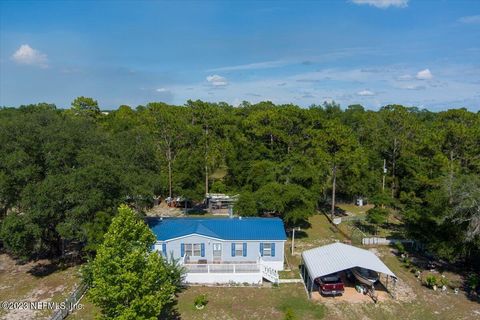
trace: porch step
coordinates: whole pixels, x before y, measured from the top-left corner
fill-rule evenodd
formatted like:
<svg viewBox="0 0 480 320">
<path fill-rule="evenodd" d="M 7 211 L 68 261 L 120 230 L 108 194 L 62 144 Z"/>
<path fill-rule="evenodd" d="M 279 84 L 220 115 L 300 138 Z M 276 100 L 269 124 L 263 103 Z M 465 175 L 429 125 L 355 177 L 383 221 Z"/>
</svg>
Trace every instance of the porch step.
<svg viewBox="0 0 480 320">
<path fill-rule="evenodd" d="M 264 264 L 262 264 L 262 269 L 261 267 L 262 272 L 262 276 L 267 280 L 273 283 L 279 284 L 279 275 L 277 270 Z"/>
</svg>

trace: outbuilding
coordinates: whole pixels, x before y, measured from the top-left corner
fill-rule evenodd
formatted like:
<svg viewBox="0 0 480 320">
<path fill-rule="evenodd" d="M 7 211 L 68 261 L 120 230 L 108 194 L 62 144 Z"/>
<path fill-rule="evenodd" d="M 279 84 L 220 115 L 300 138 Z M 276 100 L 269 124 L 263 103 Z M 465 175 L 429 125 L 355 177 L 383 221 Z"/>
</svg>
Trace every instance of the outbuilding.
<svg viewBox="0 0 480 320">
<path fill-rule="evenodd" d="M 395 274 L 371 251 L 363 249 L 350 245 L 337 242 L 302 252 L 303 266 L 301 272 L 309 297 L 312 297 L 312 292 L 315 286 L 315 279 L 328 275 L 348 270 L 353 268 L 358 267 L 375 271 L 385 276 L 381 284 L 393 295 L 397 278 Z"/>
</svg>

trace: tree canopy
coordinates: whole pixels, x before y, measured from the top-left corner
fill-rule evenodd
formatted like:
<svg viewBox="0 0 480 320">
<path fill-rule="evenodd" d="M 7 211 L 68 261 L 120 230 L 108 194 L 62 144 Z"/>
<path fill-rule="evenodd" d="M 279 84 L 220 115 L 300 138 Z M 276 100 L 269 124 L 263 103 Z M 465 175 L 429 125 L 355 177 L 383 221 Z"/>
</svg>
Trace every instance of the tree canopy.
<svg viewBox="0 0 480 320">
<path fill-rule="evenodd" d="M 156 240 L 155 236 L 144 222 L 136 214 L 133 210 L 124 205 L 119 208 L 117 216 L 113 220 L 106 234 L 103 242 L 99 247 L 95 258 L 88 267 L 88 279 L 91 287 L 88 293 L 94 303 L 100 307 L 103 315 L 109 319 L 158 319 L 159 315 L 166 310 L 173 301 L 174 294 L 177 290 L 180 282 L 181 272 L 174 263 L 169 263 L 156 251 L 150 251 Z"/>
<path fill-rule="evenodd" d="M 407 228 L 409 235 L 424 242 L 430 250 L 449 260 L 480 261 L 475 201 L 480 171 L 480 114 L 461 109 L 435 112 L 397 105 L 388 105 L 375 112 L 356 104 L 343 109 L 337 104 L 329 103 L 303 108 L 291 104 L 277 105 L 267 101 L 254 104 L 246 102 L 237 107 L 222 103 L 191 101 L 180 107 L 156 102 L 134 108 L 125 105 L 104 115 L 93 98 L 78 97 L 70 110 L 63 110 L 45 103 L 0 110 L 0 207 L 2 223 L 0 235 L 7 250 L 20 257 L 61 254 L 65 244 L 80 243 L 87 253 L 94 253 L 117 210 L 119 203 L 125 203 L 140 212 L 152 204 L 154 197 L 183 196 L 195 201 L 201 201 L 207 191 L 218 190 L 241 196 L 234 210 L 241 215 L 273 215 L 282 217 L 288 225 L 295 225 L 316 212 L 317 208 L 329 205 L 337 201 L 352 201 L 359 196 L 368 198 L 380 206 L 389 206 L 397 209 Z M 384 160 L 386 164 L 385 191 L 382 187 Z M 383 215 L 373 211 L 372 220 L 378 221 Z"/>
</svg>

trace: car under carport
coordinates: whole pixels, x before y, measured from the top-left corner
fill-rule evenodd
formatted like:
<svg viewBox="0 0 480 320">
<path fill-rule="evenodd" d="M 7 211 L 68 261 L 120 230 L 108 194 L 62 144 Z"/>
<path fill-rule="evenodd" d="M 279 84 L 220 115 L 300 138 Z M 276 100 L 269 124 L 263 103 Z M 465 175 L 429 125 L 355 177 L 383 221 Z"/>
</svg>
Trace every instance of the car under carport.
<svg viewBox="0 0 480 320">
<path fill-rule="evenodd" d="M 307 291 L 310 298 L 312 297 L 312 292 L 315 286 L 315 279 L 331 274 L 343 272 L 351 269 L 357 267 L 363 268 L 375 271 L 384 276 L 380 278 L 381 283 L 390 294 L 394 297 L 397 277 L 373 252 L 350 245 L 338 242 L 305 251 L 302 254 L 302 261 L 301 274 Z"/>
</svg>

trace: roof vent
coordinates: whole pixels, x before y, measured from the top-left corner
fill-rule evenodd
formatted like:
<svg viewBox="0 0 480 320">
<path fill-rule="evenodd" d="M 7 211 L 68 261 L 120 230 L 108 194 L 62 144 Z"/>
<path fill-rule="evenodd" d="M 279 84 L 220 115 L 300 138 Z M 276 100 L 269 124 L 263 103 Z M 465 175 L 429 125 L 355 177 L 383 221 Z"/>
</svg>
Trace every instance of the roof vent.
<svg viewBox="0 0 480 320">
<path fill-rule="evenodd" d="M 243 217 L 239 216 L 239 220 L 242 220 L 242 218 Z"/>
</svg>

